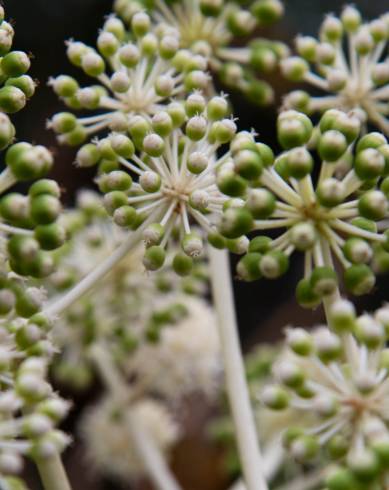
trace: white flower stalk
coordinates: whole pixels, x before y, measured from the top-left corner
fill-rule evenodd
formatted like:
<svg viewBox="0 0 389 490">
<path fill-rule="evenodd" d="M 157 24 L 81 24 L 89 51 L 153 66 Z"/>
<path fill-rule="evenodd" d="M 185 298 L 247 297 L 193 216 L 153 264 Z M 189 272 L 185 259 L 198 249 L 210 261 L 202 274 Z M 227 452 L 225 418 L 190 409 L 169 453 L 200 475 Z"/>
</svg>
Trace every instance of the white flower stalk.
<svg viewBox="0 0 389 490">
<path fill-rule="evenodd" d="M 196 93 L 187 98 L 184 103 L 173 102 L 153 117 L 150 123 L 139 115 L 131 120 L 130 133 L 134 142 L 124 135 L 115 133 L 91 145 L 85 145 L 78 153 L 77 160 L 81 164 L 86 161 L 100 165 L 101 174 L 98 179 L 99 186 L 104 195 L 104 205 L 118 226 L 135 228 L 150 217 L 151 223 L 143 230 L 143 238 L 146 248 L 143 263 L 148 270 L 159 270 L 164 263 L 167 249 L 178 240 L 182 250 L 174 256 L 173 267 L 178 274 L 185 275 L 191 272 L 194 260 L 203 254 L 203 239 L 192 227 L 193 221 L 216 246 L 223 247 L 227 246 L 241 253 L 246 250 L 247 240 L 244 236 L 250 215 L 242 210 L 231 211 L 231 219 L 226 220 L 230 240 L 226 241 L 219 237 L 217 230 L 224 206 L 243 207 L 243 200 L 232 201 L 217 188 L 217 179 L 229 182 L 232 163 L 229 151 L 217 158 L 216 151 L 232 139 L 236 131 L 236 126 L 232 119 L 226 119 L 227 103 L 223 97 L 214 97 L 207 102 L 200 94 Z M 130 177 L 135 175 L 136 181 Z"/>
<path fill-rule="evenodd" d="M 388 236 L 377 229 L 377 223 L 388 214 L 387 174 L 388 170 L 388 146 L 386 138 L 381 133 L 369 133 L 357 141 L 361 125 L 354 115 L 335 110 L 326 111 L 320 122 L 320 133 L 311 140 L 312 124 L 306 115 L 291 110 L 281 113 L 278 119 L 278 138 L 285 151 L 274 159 L 272 149 L 261 143 L 255 143 L 253 136 L 247 133 L 238 134 L 232 144 L 235 171 L 239 179 L 245 178 L 251 188 L 247 191 L 246 204 L 254 219 L 252 229 L 260 231 L 278 231 L 278 237 L 260 236 L 253 239 L 249 247 L 249 252 L 238 264 L 238 273 L 244 280 L 252 280 L 264 277 L 274 279 L 285 273 L 288 267 L 290 256 L 295 252 L 302 252 L 304 256 L 304 278 L 298 283 L 297 298 L 302 305 L 309 307 L 319 304 L 323 298 L 330 298 L 337 290 L 336 262 L 343 268 L 346 288 L 354 294 L 359 295 L 369 292 L 375 284 L 375 276 L 369 265 L 372 259 L 374 244 L 381 244 L 387 248 Z M 338 162 L 348 160 L 351 169 L 344 176 L 337 176 L 335 172 Z M 314 158 L 308 146 L 316 151 L 321 162 L 318 174 L 314 173 Z"/>
<path fill-rule="evenodd" d="M 237 47 L 233 45 L 234 37 L 251 35 L 257 26 L 272 24 L 283 15 L 283 4 L 278 0 L 262 0 L 255 2 L 249 2 L 247 7 L 240 6 L 234 2 L 185 0 L 181 2 L 175 1 L 167 4 L 161 0 L 150 2 L 145 2 L 141 0 L 116 0 L 115 7 L 117 14 L 130 23 L 138 11 L 142 11 L 145 7 L 149 8 L 150 15 L 158 29 L 167 29 L 180 32 L 180 46 L 193 52 L 204 56 L 208 59 L 211 70 L 222 78 L 223 82 L 230 86 L 243 92 L 255 102 L 261 105 L 269 104 L 273 99 L 273 93 L 269 84 L 261 80 L 256 79 L 256 73 L 267 73 L 275 69 L 279 59 L 287 55 L 287 48 L 282 43 L 263 39 L 256 39 L 247 47 Z"/>
<path fill-rule="evenodd" d="M 211 308 L 202 300 L 196 298 L 174 297 L 176 304 L 182 304 L 187 311 L 184 316 L 171 326 L 167 325 L 163 328 L 158 342 L 152 344 L 143 342 L 125 362 L 125 369 L 130 377 L 134 376 L 139 380 L 138 387 L 151 393 L 157 393 L 169 401 L 174 401 L 187 394 L 200 391 L 211 397 L 216 396 L 219 391 L 222 371 L 220 353 L 220 346 L 214 314 Z M 161 377 L 161 369 L 162 365 L 165 376 Z M 167 299 L 163 303 L 172 304 Z"/>
<path fill-rule="evenodd" d="M 335 301 L 329 309 L 329 328 L 320 325 L 312 334 L 300 328 L 287 330 L 286 348 L 274 365 L 274 376 L 279 384 L 268 385 L 262 393 L 262 401 L 273 410 L 299 411 L 300 422 L 288 428 L 284 434 L 284 445 L 298 461 L 304 462 L 315 459 L 321 449 L 325 449 L 328 456 L 344 467 L 328 476 L 327 488 L 331 489 L 368 488 L 376 479 L 385 487 L 388 483 L 387 461 L 389 448 L 389 431 L 387 414 L 388 398 L 387 392 L 388 380 L 388 353 L 385 345 L 388 336 L 389 308 L 385 305 L 372 315 L 366 314 L 357 317 L 353 306 L 350 302 L 341 299 Z M 345 486 L 338 486 L 342 478 Z"/>
<path fill-rule="evenodd" d="M 165 406 L 161 402 L 151 399 L 144 398 L 128 407 L 117 403 L 109 397 L 99 401 L 97 405 L 88 409 L 81 419 L 79 426 L 86 448 L 87 458 L 98 473 L 116 478 L 125 482 L 136 480 L 148 473 L 144 463 L 139 457 L 126 421 L 125 412 L 131 410 L 137 422 L 146 430 L 160 451 L 167 457 L 170 449 L 179 439 L 180 431 L 178 426 Z"/>
<path fill-rule="evenodd" d="M 171 97 L 182 95 L 194 89 L 205 89 L 208 82 L 206 59 L 199 55 L 195 56 L 186 50 L 179 49 L 178 33 L 172 31 L 155 34 L 147 14 L 141 12 L 133 16 L 130 33 L 126 31 L 122 22 L 114 17 L 108 17 L 97 40 L 97 51 L 79 42 L 69 41 L 67 53 L 71 62 L 99 83 L 81 88 L 74 78 L 63 75 L 49 81 L 55 91 L 71 109 L 82 109 L 95 112 L 92 116 L 78 117 L 68 112 L 56 114 L 48 124 L 59 135 L 58 140 L 63 143 L 77 146 L 95 134 L 110 131 L 125 132 L 129 130 L 131 118 L 135 115 L 140 115 L 149 120 L 154 115 L 162 110 Z"/>
<path fill-rule="evenodd" d="M 364 23 L 358 10 L 351 6 L 346 6 L 341 14 L 340 18 L 328 14 L 321 26 L 319 40 L 309 36 L 299 36 L 296 40 L 297 55 L 283 60 L 281 64 L 282 71 L 286 78 L 296 82 L 305 82 L 318 89 L 326 92 L 330 95 L 313 96 L 301 91 L 292 92 L 286 97 L 284 103 L 287 108 L 295 108 L 307 113 L 320 112 L 333 108 L 338 108 L 346 111 L 353 110 L 365 126 L 369 124 L 376 127 L 385 134 L 389 134 L 389 126 L 387 106 L 389 98 L 389 63 L 386 54 L 389 35 L 389 22 L 387 14 L 373 21 Z M 310 66 L 315 64 L 315 70 Z"/>
<path fill-rule="evenodd" d="M 133 448 L 136 457 L 143 467 L 142 472 L 148 475 L 158 490 L 180 490 L 179 485 L 167 465 L 165 450 L 174 440 L 177 436 L 177 431 L 174 426 L 169 424 L 167 413 L 157 409 L 158 405 L 153 404 L 145 398 L 132 406 L 128 405 L 133 395 L 132 391 L 122 374 L 115 364 L 109 352 L 103 344 L 96 344 L 90 350 L 90 355 L 93 360 L 102 380 L 105 385 L 116 408 L 116 413 L 119 413 L 122 430 L 125 428 L 127 436 L 126 441 L 130 438 L 131 443 L 128 447 Z M 115 431 L 117 443 L 119 432 Z M 161 428 L 161 419 L 165 419 Z M 143 406 L 143 408 L 135 409 Z"/>
</svg>

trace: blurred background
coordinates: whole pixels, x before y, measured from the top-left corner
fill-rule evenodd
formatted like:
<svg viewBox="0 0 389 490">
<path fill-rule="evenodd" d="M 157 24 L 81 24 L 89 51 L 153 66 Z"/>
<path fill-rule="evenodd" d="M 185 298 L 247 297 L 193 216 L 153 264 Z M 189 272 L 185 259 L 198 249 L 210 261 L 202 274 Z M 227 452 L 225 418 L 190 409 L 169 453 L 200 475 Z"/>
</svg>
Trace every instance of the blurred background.
<svg viewBox="0 0 389 490">
<path fill-rule="evenodd" d="M 7 18 L 12 19 L 16 27 L 15 48 L 29 52 L 33 55 L 31 75 L 39 81 L 38 91 L 26 108 L 14 117 L 18 138 L 46 145 L 55 152 L 56 163 L 53 175 L 63 187 L 65 201 L 70 204 L 77 189 L 91 185 L 93 173 L 73 167 L 75 150 L 58 146 L 52 133 L 45 129 L 46 120 L 56 112 L 63 110 L 62 104 L 46 84 L 50 76 L 66 73 L 74 76 L 82 83 L 81 73 L 68 62 L 65 53 L 64 40 L 72 38 L 93 46 L 104 17 L 111 12 L 112 0 L 3 0 Z M 257 342 L 273 341 L 280 337 L 283 328 L 292 318 L 295 325 L 310 325 L 321 320 L 322 311 L 304 310 L 296 305 L 294 299 L 295 276 L 299 275 L 302 264 L 295 260 L 289 274 L 281 280 L 250 283 L 235 282 L 235 296 L 242 342 L 246 352 Z M 196 410 L 188 422 L 188 436 L 175 452 L 173 464 L 186 490 L 212 489 L 227 488 L 221 462 L 222 456 L 218 450 L 197 434 L 209 410 L 201 401 L 195 402 Z M 323 16 L 330 12 L 338 13 L 343 4 L 343 0 L 285 0 L 286 12 L 284 19 L 265 33 L 269 37 L 282 40 L 290 45 L 297 33 L 316 35 Z M 275 147 L 276 143 L 274 130 L 277 113 L 275 108 L 263 109 L 255 107 L 233 93 L 231 97 L 240 128 L 254 128 L 263 141 Z M 76 443 L 64 456 L 75 490 L 123 488 L 111 482 L 96 481 L 85 469 L 89 466 L 82 461 L 82 449 Z M 360 9 L 365 19 L 374 18 L 389 8 L 389 0 L 354 0 L 354 4 Z M 376 292 L 357 303 L 360 310 L 376 308 L 382 301 L 388 299 L 388 280 L 379 279 Z M 277 72 L 271 80 L 279 99 L 290 88 Z M 92 392 L 75 401 L 77 406 L 66 428 L 71 429 L 80 407 L 93 399 L 96 393 Z M 28 477 L 31 489 L 38 490 L 39 486 L 34 470 L 30 468 Z M 189 466 L 184 462 L 191 461 Z"/>
</svg>

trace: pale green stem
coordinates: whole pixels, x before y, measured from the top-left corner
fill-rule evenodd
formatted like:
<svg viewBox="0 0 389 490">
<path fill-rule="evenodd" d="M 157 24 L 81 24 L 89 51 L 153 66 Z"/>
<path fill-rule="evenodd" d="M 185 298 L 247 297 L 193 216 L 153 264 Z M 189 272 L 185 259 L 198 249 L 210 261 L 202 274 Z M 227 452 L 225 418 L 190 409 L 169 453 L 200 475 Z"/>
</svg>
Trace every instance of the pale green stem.
<svg viewBox="0 0 389 490">
<path fill-rule="evenodd" d="M 212 288 L 214 305 L 217 313 L 220 340 L 222 349 L 226 385 L 235 431 L 242 469 L 244 479 L 248 490 L 269 490 L 264 475 L 264 465 L 259 446 L 255 423 L 248 390 L 237 325 L 231 279 L 229 268 L 228 252 L 224 250 L 219 250 L 209 247 L 209 252 Z"/>
<path fill-rule="evenodd" d="M 157 490 L 181 490 L 180 486 L 171 472 L 163 456 L 145 427 L 137 419 L 136 415 L 128 404 L 129 386 L 112 360 L 108 349 L 104 346 L 96 344 L 90 350 L 91 356 L 98 370 L 102 380 L 120 407 L 126 406 L 123 415 L 125 416 L 126 426 L 131 438 L 136 452 L 152 482 Z"/>
<path fill-rule="evenodd" d="M 56 454 L 46 458 L 40 458 L 35 460 L 40 476 L 43 486 L 45 490 L 72 490 L 59 454 Z"/>
</svg>

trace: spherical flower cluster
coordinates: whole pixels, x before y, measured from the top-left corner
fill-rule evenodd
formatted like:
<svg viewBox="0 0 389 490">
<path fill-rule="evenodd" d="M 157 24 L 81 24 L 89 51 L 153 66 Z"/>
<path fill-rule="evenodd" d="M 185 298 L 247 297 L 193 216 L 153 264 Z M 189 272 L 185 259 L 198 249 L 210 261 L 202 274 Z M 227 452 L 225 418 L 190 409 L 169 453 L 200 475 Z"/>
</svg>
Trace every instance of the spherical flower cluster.
<svg viewBox="0 0 389 490">
<path fill-rule="evenodd" d="M 125 362 L 125 369 L 131 377 L 136 376 L 142 388 L 152 393 L 157 393 L 169 400 L 174 400 L 193 392 L 200 391 L 211 397 L 217 395 L 222 373 L 220 351 L 220 346 L 214 313 L 204 300 L 193 297 L 177 297 L 175 298 L 176 305 L 180 304 L 186 309 L 186 314 L 173 324 L 171 320 L 161 329 L 160 322 L 155 326 L 160 330 L 159 341 L 153 344 L 143 342 Z M 155 313 L 160 314 L 170 310 L 161 309 Z M 165 300 L 168 306 L 172 303 Z M 160 376 L 162 368 L 164 375 Z"/>
<path fill-rule="evenodd" d="M 247 229 L 245 219 L 237 224 L 226 222 L 224 228 L 229 228 L 228 241 L 219 240 L 216 227 L 221 217 L 223 208 L 230 205 L 230 199 L 222 193 L 232 171 L 232 162 L 229 151 L 218 158 L 215 154 L 219 148 L 232 139 L 236 131 L 236 125 L 232 119 L 226 118 L 228 105 L 224 97 L 215 96 L 208 101 L 198 93 L 194 93 L 181 102 L 172 102 L 152 118 L 151 122 L 139 115 L 132 118 L 130 126 L 131 139 L 123 134 L 114 133 L 96 143 L 83 146 L 78 153 L 77 160 L 81 166 L 99 165 L 98 185 L 104 194 L 104 205 L 116 224 L 125 228 L 142 229 L 146 249 L 143 262 L 148 270 L 159 270 L 165 262 L 167 246 L 179 242 L 181 249 L 174 257 L 173 268 L 179 275 L 187 275 L 192 271 L 194 260 L 203 254 L 203 239 L 191 228 L 191 219 L 209 236 L 215 246 L 228 247 L 241 253 L 247 250 L 247 238 L 243 236 Z M 220 180 L 221 193 L 215 183 Z"/>
<path fill-rule="evenodd" d="M 275 238 L 268 236 L 258 236 L 251 241 L 248 254 L 243 257 L 238 265 L 238 275 L 245 280 L 254 280 L 262 276 L 273 279 L 285 274 L 293 251 L 301 251 L 304 255 L 304 278 L 298 283 L 297 298 L 302 305 L 311 307 L 320 303 L 323 297 L 331 295 L 337 287 L 337 275 L 334 268 L 334 258 L 344 270 L 345 287 L 354 294 L 359 295 L 369 292 L 375 284 L 375 276 L 369 265 L 373 255 L 373 247 L 377 242 L 388 248 L 388 235 L 377 230 L 377 223 L 385 217 L 388 211 L 388 182 L 389 147 L 386 139 L 381 133 L 370 133 L 357 140 L 360 130 L 360 122 L 354 115 L 335 110 L 327 111 L 322 117 L 318 130 L 313 134 L 312 123 L 304 114 L 291 110 L 280 113 L 278 120 L 278 139 L 284 151 L 275 158 L 271 149 L 262 143 L 256 143 L 253 136 L 247 133 L 239 133 L 231 144 L 234 162 L 236 188 L 240 187 L 245 201 L 244 210 L 250 212 L 253 218 L 252 229 L 260 231 L 285 229 Z M 344 176 L 336 175 L 336 169 L 341 161 L 347 161 L 350 169 Z M 314 156 L 310 150 L 316 152 L 320 162 L 319 170 L 315 168 Z M 225 215 L 232 214 L 232 210 L 226 210 Z"/>
<path fill-rule="evenodd" d="M 67 403 L 54 394 L 51 387 L 46 380 L 47 372 L 47 362 L 41 357 L 30 357 L 20 362 L 20 354 L 13 347 L 13 342 L 5 328 L 1 326 L 0 330 L 1 342 L 1 377 L 3 386 L 0 392 L 0 471 L 1 475 L 9 475 L 18 474 L 22 468 L 24 455 L 28 455 L 34 458 L 49 458 L 66 447 L 69 441 L 68 437 L 60 431 L 56 430 L 55 426 L 66 416 L 69 407 Z"/>
<path fill-rule="evenodd" d="M 131 407 L 116 404 L 111 398 L 105 398 L 93 407 L 87 410 L 80 423 L 80 428 L 86 447 L 87 457 L 99 473 L 105 474 L 123 481 L 133 480 L 143 476 L 146 472 L 143 461 L 139 458 L 132 442 L 132 437 L 126 421 L 126 411 L 132 411 L 138 424 L 148 432 L 154 443 L 164 455 L 168 456 L 169 451 L 179 438 L 180 434 L 178 426 L 165 406 L 161 402 L 151 399 L 143 399 L 134 403 Z"/>
<path fill-rule="evenodd" d="M 309 113 L 318 111 L 323 112 L 331 107 L 346 110 L 354 110 L 363 123 L 368 123 L 378 128 L 384 133 L 389 134 L 389 123 L 387 119 L 387 106 L 389 99 L 389 64 L 386 54 L 389 35 L 389 17 L 385 15 L 370 22 L 363 23 L 360 12 L 352 6 L 346 6 L 339 18 L 329 14 L 321 24 L 319 40 L 309 36 L 299 36 L 296 40 L 297 55 L 283 60 L 281 66 L 284 76 L 290 80 L 297 82 L 305 82 L 320 90 L 327 92 L 329 95 L 312 97 L 304 91 L 294 91 L 285 98 L 285 106 Z M 310 64 L 315 64 L 316 72 L 311 70 Z"/>
<path fill-rule="evenodd" d="M 180 33 L 180 46 L 193 52 L 204 56 L 208 59 L 211 70 L 215 73 L 228 85 L 243 92 L 255 102 L 262 105 L 272 102 L 273 98 L 273 93 L 269 84 L 256 78 L 256 74 L 267 73 L 275 69 L 279 60 L 288 54 L 287 48 L 281 43 L 261 38 L 255 39 L 246 47 L 239 47 L 233 46 L 233 38 L 251 35 L 257 27 L 271 24 L 278 20 L 283 14 L 283 6 L 280 0 L 260 0 L 248 3 L 246 7 L 231 1 L 213 0 L 193 1 L 195 0 L 174 1 L 167 4 L 161 0 L 149 2 L 142 0 L 116 0 L 115 9 L 120 16 L 130 23 L 137 12 L 141 11 L 145 8 L 149 8 L 151 17 L 157 26 L 167 27 Z"/>
<path fill-rule="evenodd" d="M 161 110 L 170 98 L 195 89 L 205 89 L 208 83 L 207 64 L 204 57 L 179 48 L 178 33 L 172 31 L 166 32 L 162 29 L 155 33 L 150 23 L 147 13 L 139 12 L 132 19 L 129 33 L 121 20 L 110 16 L 106 21 L 97 41 L 97 50 L 87 46 L 80 42 L 69 41 L 67 52 L 69 60 L 76 66 L 81 68 L 85 74 L 95 79 L 97 84 L 81 88 L 75 79 L 62 74 L 49 82 L 55 91 L 71 109 L 80 109 L 99 112 L 93 116 L 77 117 L 72 113 L 65 112 L 56 114 L 48 124 L 59 136 L 59 142 L 76 146 L 80 145 L 92 135 L 108 130 L 125 133 L 129 130 L 133 116 L 142 115 L 147 121 Z"/>
<path fill-rule="evenodd" d="M 310 333 L 300 328 L 288 329 L 286 335 L 286 348 L 274 365 L 274 376 L 279 384 L 268 385 L 262 392 L 262 401 L 273 410 L 292 410 L 300 413 L 299 419 L 302 423 L 289 427 L 284 433 L 284 444 L 294 457 L 301 462 L 315 459 L 320 449 L 324 449 L 328 457 L 337 462 L 339 468 L 329 476 L 327 485 L 330 490 L 341 489 L 374 488 L 369 486 L 378 481 L 387 482 L 387 466 L 389 450 L 389 430 L 387 413 L 388 401 L 388 350 L 385 346 L 388 338 L 389 306 L 384 306 L 371 315 L 366 313 L 358 317 L 351 303 L 340 298 L 332 304 L 329 313 L 329 326 L 320 326 Z M 345 482 L 342 487 L 339 482 Z"/>
</svg>

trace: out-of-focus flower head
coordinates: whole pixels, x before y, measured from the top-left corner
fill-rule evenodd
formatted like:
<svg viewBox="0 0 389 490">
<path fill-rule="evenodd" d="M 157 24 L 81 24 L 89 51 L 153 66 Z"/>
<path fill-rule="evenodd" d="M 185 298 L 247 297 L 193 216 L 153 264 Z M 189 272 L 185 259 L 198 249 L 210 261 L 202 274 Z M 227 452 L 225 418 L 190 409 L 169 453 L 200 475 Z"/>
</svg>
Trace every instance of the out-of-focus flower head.
<svg viewBox="0 0 389 490">
<path fill-rule="evenodd" d="M 147 9 L 157 28 L 180 33 L 180 47 L 208 58 L 211 71 L 219 76 L 224 83 L 232 88 L 240 90 L 254 102 L 260 105 L 269 104 L 273 99 L 273 90 L 267 82 L 258 79 L 257 75 L 265 74 L 274 70 L 279 60 L 288 54 L 288 49 L 281 43 L 262 38 L 254 38 L 247 47 L 234 45 L 234 39 L 251 35 L 259 27 L 271 25 L 283 15 L 283 4 L 278 0 L 265 0 L 242 2 L 205 0 L 199 1 L 190 0 L 166 2 L 159 0 L 154 1 L 134 0 L 116 0 L 115 11 L 129 24 L 137 13 Z"/>
<path fill-rule="evenodd" d="M 34 458 L 48 458 L 64 449 L 69 444 L 69 438 L 55 427 L 67 414 L 70 405 L 55 394 L 46 379 L 47 375 L 47 360 L 42 357 L 31 356 L 26 358 L 14 346 L 14 340 L 2 325 L 0 329 L 1 345 L 0 353 L 1 357 L 1 379 L 2 387 L 0 391 L 0 472 L 2 476 L 11 475 L 16 475 L 21 472 L 23 465 L 23 457 L 27 455 Z M 34 325 L 30 325 L 30 334 Z M 29 334 L 25 328 L 24 335 Z"/>
<path fill-rule="evenodd" d="M 167 457 L 170 449 L 179 439 L 180 429 L 163 403 L 152 399 L 143 399 L 128 406 L 119 405 L 109 398 L 105 398 L 94 406 L 88 409 L 82 418 L 79 427 L 85 443 L 87 456 L 91 463 L 99 473 L 113 477 L 123 481 L 138 479 L 144 475 L 146 471 L 142 461 L 137 455 L 132 442 L 132 435 L 128 428 L 126 417 L 126 411 L 131 410 L 137 422 L 146 431 L 160 451 Z"/>
<path fill-rule="evenodd" d="M 379 133 L 370 133 L 358 139 L 360 131 L 360 121 L 351 113 L 345 113 L 334 109 L 326 112 L 321 119 L 318 130 L 313 131 L 311 120 L 304 114 L 291 110 L 280 113 L 277 124 L 278 139 L 284 151 L 274 158 L 272 149 L 263 143 L 257 143 L 252 135 L 244 132 L 237 134 L 231 144 L 236 180 L 247 182 L 248 188 L 242 187 L 243 210 L 250 212 L 253 218 L 252 230 L 260 231 L 269 230 L 271 236 L 257 236 L 251 241 L 248 254 L 242 258 L 237 268 L 239 276 L 247 281 L 264 277 L 274 279 L 285 273 L 288 268 L 290 256 L 295 252 L 302 252 L 304 256 L 304 277 L 299 283 L 297 289 L 297 299 L 304 306 L 311 307 L 320 303 L 322 298 L 332 294 L 338 286 L 335 262 L 341 266 L 346 289 L 357 295 L 368 293 L 374 286 L 375 276 L 370 266 L 374 244 L 378 243 L 388 248 L 388 233 L 377 230 L 377 224 L 388 214 L 388 196 L 389 146 L 385 137 Z M 225 210 L 220 230 L 225 236 L 228 225 L 241 210 L 237 208 Z M 337 173 L 340 164 L 346 162 L 348 170 L 345 175 Z M 316 157 L 320 162 L 319 168 L 314 162 Z"/>
<path fill-rule="evenodd" d="M 81 299 L 58 320 L 54 332 L 55 341 L 61 348 L 61 357 L 55 362 L 55 373 L 60 379 L 82 387 L 91 382 L 92 370 L 88 356 L 88 350 L 95 341 L 104 341 L 118 361 L 126 363 L 135 371 L 147 370 L 147 379 L 142 375 L 136 376 L 145 388 L 154 391 L 156 386 L 154 367 L 159 372 L 157 357 L 165 358 L 166 369 L 185 372 L 180 379 L 181 393 L 191 386 L 195 389 L 203 389 L 207 392 L 212 392 L 211 385 L 216 386 L 220 372 L 217 333 L 209 307 L 200 300 L 192 300 L 185 295 L 201 295 L 207 292 L 207 277 L 204 273 L 205 262 L 198 262 L 190 275 L 180 279 L 167 264 L 161 271 L 149 277 L 142 264 L 143 247 L 139 246 L 115 266 L 103 282 L 93 289 L 92 293 Z M 78 198 L 79 212 L 64 213 L 61 222 L 74 236 L 57 254 L 58 262 L 57 270 L 49 278 L 47 288 L 58 297 L 80 280 L 111 254 L 126 234 L 108 218 L 98 195 L 84 190 Z M 205 352 L 200 357 L 196 338 L 205 339 L 190 332 L 192 323 L 200 333 L 203 326 L 208 330 L 203 334 L 208 336 Z M 168 367 L 169 347 L 176 348 L 178 354 L 170 358 L 173 363 Z M 195 353 L 190 357 L 190 343 L 193 343 Z M 153 364 L 148 358 L 149 354 L 157 361 Z M 182 349 L 181 357 L 178 347 Z"/>
<path fill-rule="evenodd" d="M 92 85 L 81 88 L 76 79 L 65 75 L 61 75 L 49 81 L 54 90 L 71 109 L 93 111 L 93 115 L 77 117 L 73 113 L 63 112 L 55 115 L 48 124 L 58 135 L 61 143 L 77 146 L 83 143 L 97 133 L 113 131 L 126 133 L 130 128 L 135 116 L 143 116 L 149 121 L 156 114 L 161 111 L 172 97 L 182 95 L 195 89 L 205 89 L 208 83 L 207 63 L 204 57 L 179 48 L 179 36 L 177 32 L 161 30 L 156 32 L 151 24 L 149 16 L 143 12 L 138 12 L 132 19 L 129 33 L 120 19 L 113 17 L 107 19 L 97 41 L 97 50 L 79 42 L 69 41 L 67 51 L 68 57 L 72 64 L 82 69 L 84 73 L 97 81 Z"/>
<path fill-rule="evenodd" d="M 285 446 L 299 462 L 315 461 L 321 450 L 340 466 L 328 476 L 327 485 L 329 489 L 373 488 L 375 481 L 387 481 L 387 465 L 389 450 L 389 433 L 387 413 L 388 351 L 386 344 L 388 338 L 389 310 L 387 305 L 370 314 L 356 315 L 353 305 L 348 301 L 341 299 L 334 302 L 329 311 L 329 326 L 318 326 L 311 334 L 300 328 L 288 329 L 286 333 L 286 347 L 274 364 L 275 384 L 270 384 L 262 391 L 261 400 L 273 410 L 300 412 L 299 421 L 287 428 L 283 435 Z M 339 486 L 342 480 L 345 486 Z"/>
<path fill-rule="evenodd" d="M 167 302 L 167 307 L 156 311 L 152 320 L 148 327 L 149 335 L 155 331 L 159 338 L 157 342 L 151 343 L 143 342 L 125 362 L 125 369 L 130 376 L 136 376 L 144 389 L 153 393 L 157 393 L 168 400 L 177 400 L 181 397 L 194 392 L 202 392 L 210 397 L 214 397 L 219 391 L 222 374 L 220 346 L 214 312 L 204 300 L 193 297 L 186 297 L 181 296 Z M 170 316 L 175 312 L 182 317 L 173 322 L 170 318 L 164 327 L 162 320 L 170 311 Z"/>
<path fill-rule="evenodd" d="M 387 107 L 389 99 L 389 63 L 386 56 L 389 34 L 389 19 L 387 14 L 369 22 L 363 22 L 360 12 L 354 6 L 345 6 L 339 18 L 331 14 L 326 17 L 321 25 L 319 39 L 309 36 L 298 36 L 296 42 L 297 56 L 284 59 L 280 65 L 286 78 L 295 82 L 306 82 L 319 91 L 325 91 L 329 95 L 311 96 L 305 91 L 294 91 L 286 97 L 284 103 L 287 108 L 293 108 L 307 113 L 322 112 L 333 107 L 347 111 L 352 110 L 360 119 L 364 125 L 368 124 L 376 127 L 385 134 L 389 134 L 389 123 L 387 119 Z"/>
</svg>

